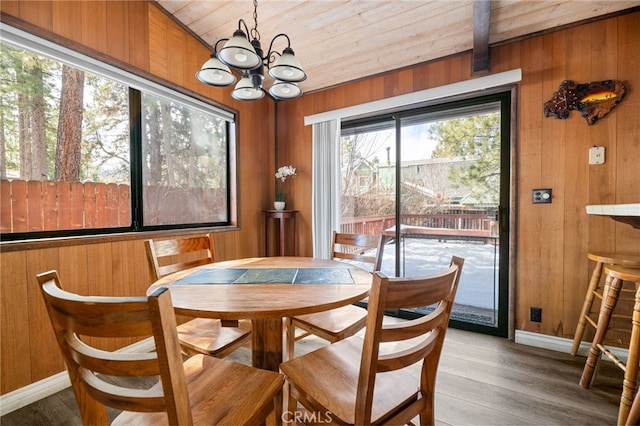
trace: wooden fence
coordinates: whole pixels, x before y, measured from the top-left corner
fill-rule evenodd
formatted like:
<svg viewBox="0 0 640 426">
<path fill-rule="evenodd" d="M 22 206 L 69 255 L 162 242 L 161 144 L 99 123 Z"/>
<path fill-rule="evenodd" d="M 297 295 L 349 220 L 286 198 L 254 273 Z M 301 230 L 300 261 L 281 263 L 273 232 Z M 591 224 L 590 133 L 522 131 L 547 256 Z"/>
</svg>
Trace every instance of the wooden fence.
<svg viewBox="0 0 640 426">
<path fill-rule="evenodd" d="M 0 233 L 35 232 L 61 230 L 110 228 L 115 227 L 130 227 L 132 223 L 130 185 L 86 182 L 67 182 L 8 180 L 2 179 L 0 183 Z M 160 186 L 144 187 L 145 195 L 144 203 L 145 225 L 158 225 L 182 223 L 196 223 L 223 222 L 227 220 L 227 210 L 226 193 L 224 189 L 204 188 L 175 188 Z"/>
<path fill-rule="evenodd" d="M 8 180 L 2 179 L 0 183 L 0 207 L 1 211 L 0 232 L 7 233 L 29 232 L 131 226 L 131 212 L 130 189 L 128 185 L 97 183 Z"/>
</svg>

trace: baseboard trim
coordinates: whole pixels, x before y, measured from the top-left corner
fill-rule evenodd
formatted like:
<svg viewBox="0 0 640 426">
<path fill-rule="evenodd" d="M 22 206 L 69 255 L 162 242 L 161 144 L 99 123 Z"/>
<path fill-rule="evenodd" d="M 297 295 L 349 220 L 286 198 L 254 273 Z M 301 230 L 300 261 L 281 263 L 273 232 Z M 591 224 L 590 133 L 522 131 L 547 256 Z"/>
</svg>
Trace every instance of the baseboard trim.
<svg viewBox="0 0 640 426">
<path fill-rule="evenodd" d="M 71 386 L 66 370 L 0 396 L 0 415 L 5 415 L 19 409 Z M 121 349 L 117 352 L 148 352 L 153 351 L 155 347 L 151 337 Z"/>
<path fill-rule="evenodd" d="M 515 330 L 515 343 L 556 351 L 559 352 L 570 353 L 573 343 L 573 339 L 564 338 L 525 331 Z M 628 354 L 628 350 L 623 348 L 608 347 L 614 355 L 616 355 L 622 362 L 626 362 Z M 587 357 L 591 344 L 583 341 L 578 350 L 577 355 Z M 609 358 L 605 356 L 602 360 L 609 360 Z"/>
</svg>

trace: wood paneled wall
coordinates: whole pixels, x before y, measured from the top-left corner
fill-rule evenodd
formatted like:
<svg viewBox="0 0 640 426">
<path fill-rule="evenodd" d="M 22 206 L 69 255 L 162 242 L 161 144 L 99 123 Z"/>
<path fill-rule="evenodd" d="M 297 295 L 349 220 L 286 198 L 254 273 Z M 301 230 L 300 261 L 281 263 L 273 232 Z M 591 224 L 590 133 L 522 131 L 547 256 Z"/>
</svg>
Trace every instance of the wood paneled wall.
<svg viewBox="0 0 640 426">
<path fill-rule="evenodd" d="M 230 89 L 215 89 L 197 82 L 194 74 L 210 55 L 210 51 L 153 4 L 143 1 L 4 1 L 0 2 L 3 21 L 73 49 L 167 84 L 181 87 L 183 91 L 201 96 L 237 111 L 238 155 L 238 194 L 239 212 L 237 229 L 215 233 L 216 257 L 221 260 L 261 255 L 264 250 L 262 209 L 267 209 L 274 199 L 275 183 L 275 102 L 269 99 L 248 103 L 237 102 L 230 97 Z M 0 256 L 0 390 L 3 394 L 60 372 L 64 369 L 35 279 L 35 274 L 52 269 L 57 269 L 66 288 L 86 294 L 111 295 L 143 295 L 151 280 L 147 265 L 143 241 L 149 234 L 129 237 L 105 238 L 87 244 L 81 238 L 76 245 L 56 246 L 55 242 L 48 242 L 45 249 L 36 247 L 17 251 L 3 247 Z"/>
<path fill-rule="evenodd" d="M 636 12 L 491 48 L 490 71 L 494 73 L 520 68 L 524 76 L 517 89 L 515 146 L 513 167 L 516 175 L 512 208 L 515 214 L 513 266 L 514 318 L 516 329 L 556 336 L 572 338 L 585 294 L 590 268 L 586 252 L 616 250 L 640 254 L 640 230 L 602 216 L 586 216 L 585 206 L 591 204 L 640 203 L 640 95 L 640 49 L 640 13 Z M 304 96 L 299 100 L 277 104 L 278 164 L 292 164 L 298 168 L 298 176 L 289 187 L 288 203 L 301 212 L 298 238 L 300 255 L 312 255 L 311 226 L 311 160 L 312 128 L 302 124 L 306 116 L 465 80 L 471 78 L 471 54 L 466 54 L 375 77 Z M 590 127 L 576 110 L 565 120 L 544 117 L 542 106 L 565 79 L 583 82 L 616 79 L 626 82 L 629 92 L 625 100 L 608 116 Z M 533 205 L 530 200 L 533 188 L 553 188 L 553 203 Z M 607 159 L 605 165 L 588 165 L 588 148 L 596 146 L 605 146 Z M 543 323 L 529 322 L 529 307 L 542 307 Z"/>
</svg>

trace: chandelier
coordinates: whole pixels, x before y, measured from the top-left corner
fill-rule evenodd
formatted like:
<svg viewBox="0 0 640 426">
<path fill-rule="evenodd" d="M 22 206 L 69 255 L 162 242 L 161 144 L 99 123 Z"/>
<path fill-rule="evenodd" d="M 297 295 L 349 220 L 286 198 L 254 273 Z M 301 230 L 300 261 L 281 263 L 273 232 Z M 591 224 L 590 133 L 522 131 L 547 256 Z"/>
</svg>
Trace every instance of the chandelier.
<svg viewBox="0 0 640 426">
<path fill-rule="evenodd" d="M 263 56 L 258 29 L 257 14 L 257 0 L 254 0 L 254 26 L 250 31 L 243 19 L 239 19 L 238 26 L 231 39 L 221 39 L 217 41 L 210 57 L 196 74 L 197 79 L 205 84 L 218 87 L 224 87 L 232 85 L 236 80 L 236 76 L 231 72 L 231 68 L 237 71 L 241 77 L 231 94 L 234 99 L 245 101 L 261 99 L 265 93 L 263 89 L 264 76 L 264 69 L 267 68 L 269 76 L 275 80 L 269 89 L 270 96 L 278 100 L 294 99 L 302 95 L 302 90 L 297 83 L 306 79 L 306 75 L 290 46 L 291 42 L 286 34 L 280 33 L 271 40 L 267 54 Z M 281 53 L 272 49 L 277 38 L 286 38 L 287 46 Z M 222 48 L 218 52 L 218 47 L 221 42 L 226 42 Z M 250 43 L 248 35 L 252 38 Z"/>
</svg>

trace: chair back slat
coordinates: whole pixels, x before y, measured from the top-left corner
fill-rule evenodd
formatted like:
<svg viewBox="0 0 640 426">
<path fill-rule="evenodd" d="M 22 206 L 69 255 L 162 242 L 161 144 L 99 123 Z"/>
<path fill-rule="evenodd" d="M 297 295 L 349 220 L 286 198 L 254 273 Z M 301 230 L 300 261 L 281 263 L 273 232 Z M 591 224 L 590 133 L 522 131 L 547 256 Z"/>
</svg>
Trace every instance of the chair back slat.
<svg viewBox="0 0 640 426">
<path fill-rule="evenodd" d="M 332 235 L 332 258 L 364 263 L 371 264 L 373 272 L 380 270 L 382 259 L 384 243 L 384 237 L 380 235 L 338 233 L 334 231 Z"/>
<path fill-rule="evenodd" d="M 84 424 L 108 424 L 105 406 L 127 411 L 153 412 L 166 411 L 170 424 L 191 424 L 190 408 L 175 322 L 175 317 L 169 292 L 162 288 L 148 298 L 82 296 L 62 290 L 56 270 L 37 275 L 43 298 L 74 389 Z M 91 346 L 87 337 L 106 337 L 113 338 L 154 336 L 157 351 L 149 353 L 137 353 L 113 352 Z M 156 383 L 159 377 L 162 385 L 156 385 L 148 389 L 141 389 L 113 383 L 107 379 L 103 380 L 102 375 L 136 379 L 147 375 Z M 161 331 L 162 325 L 168 327 Z"/>
<path fill-rule="evenodd" d="M 395 342 L 412 339 L 419 336 L 423 335 L 436 328 L 441 324 L 444 318 L 443 312 L 446 308 L 446 304 L 438 304 L 434 311 L 427 315 L 405 322 L 397 324 L 391 324 L 385 325 L 380 329 L 379 340 L 381 343 L 390 342 Z"/>
<path fill-rule="evenodd" d="M 120 386 L 114 385 L 99 378 L 92 371 L 82 368 L 79 371 L 83 381 L 83 384 L 91 398 L 105 405 L 119 410 L 139 412 L 157 412 L 166 411 L 165 398 L 161 388 L 157 387 L 149 389 L 140 389 L 124 388 Z"/>
<path fill-rule="evenodd" d="M 393 279 L 393 283 L 386 297 L 385 304 L 385 309 L 415 308 L 427 306 L 440 302 L 450 293 L 452 284 L 451 278 L 452 274 L 455 276 L 455 265 L 444 272 L 424 278 L 399 278 Z"/>
<path fill-rule="evenodd" d="M 75 330 L 78 334 L 93 337 L 135 337 L 152 335 L 146 298 L 134 297 L 77 296 L 61 289 L 55 280 L 49 280 L 42 284 L 45 298 L 52 308 L 51 314 L 55 316 L 56 322 L 63 324 L 66 328 Z"/>
<path fill-rule="evenodd" d="M 412 365 L 423 359 L 432 352 L 437 342 L 440 331 L 437 328 L 427 335 L 427 337 L 418 343 L 407 349 L 388 354 L 380 355 L 377 361 L 377 372 L 383 372 L 392 371 L 407 367 Z"/>
<path fill-rule="evenodd" d="M 74 333 L 66 333 L 65 338 L 70 351 L 73 355 L 74 361 L 80 366 L 91 371 L 102 374 L 117 376 L 130 376 L 134 375 L 141 377 L 159 375 L 159 370 L 156 355 L 153 353 L 123 353 L 100 350 L 86 344 Z M 132 372 L 131 365 L 132 361 L 136 363 L 136 369 Z"/>
<path fill-rule="evenodd" d="M 190 237 L 161 240 L 149 240 L 145 241 L 145 247 L 155 281 L 162 277 L 178 271 L 214 262 L 215 256 L 213 240 L 213 236 L 210 232 L 209 234 Z"/>
</svg>

